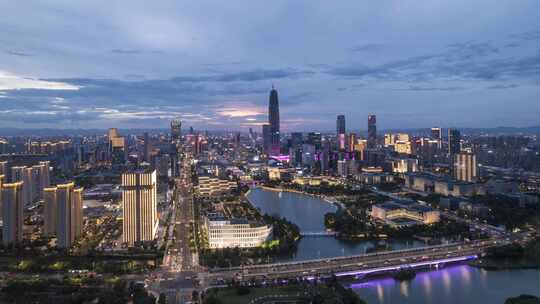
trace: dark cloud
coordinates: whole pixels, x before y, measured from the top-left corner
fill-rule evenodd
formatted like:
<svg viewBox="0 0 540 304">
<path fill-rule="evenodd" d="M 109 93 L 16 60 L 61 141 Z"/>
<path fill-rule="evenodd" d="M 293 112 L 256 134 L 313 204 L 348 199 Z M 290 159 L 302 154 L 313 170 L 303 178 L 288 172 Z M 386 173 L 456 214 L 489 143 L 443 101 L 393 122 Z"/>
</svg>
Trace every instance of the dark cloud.
<svg viewBox="0 0 540 304">
<path fill-rule="evenodd" d="M 357 46 L 352 48 L 351 51 L 356 52 L 378 52 L 384 50 L 386 47 L 386 45 L 382 44 L 378 44 L 372 43 L 374 44 L 366 44 Z"/>
<path fill-rule="evenodd" d="M 113 49 L 112 48 L 111 53 L 117 54 L 130 55 L 136 54 L 140 54 L 144 51 L 136 49 Z"/>
<path fill-rule="evenodd" d="M 29 57 L 34 55 L 26 52 L 11 50 L 7 50 L 6 53 L 13 56 L 25 57 Z"/>
<path fill-rule="evenodd" d="M 515 84 L 496 84 L 498 85 L 488 86 L 487 89 L 497 89 L 495 90 L 502 89 L 510 89 L 519 87 L 519 85 Z"/>
<path fill-rule="evenodd" d="M 290 68 L 288 69 L 257 69 L 246 71 L 236 72 L 232 72 L 202 76 L 182 76 L 173 78 L 172 80 L 184 82 L 231 82 L 235 81 L 250 82 L 266 80 L 290 78 L 293 79 L 303 77 L 309 77 L 315 73 L 311 71 L 302 71 Z"/>
<path fill-rule="evenodd" d="M 408 88 L 396 89 L 393 90 L 404 91 L 458 91 L 465 90 L 468 88 L 462 87 L 432 87 L 414 86 L 409 86 Z"/>
<path fill-rule="evenodd" d="M 540 54 L 518 58 L 512 57 L 508 58 L 497 56 L 500 50 L 489 43 L 473 43 L 469 42 L 449 45 L 448 50 L 440 53 L 412 57 L 379 65 L 369 66 L 362 64 L 353 64 L 332 68 L 324 72 L 333 75 L 356 79 L 370 79 L 392 81 L 402 81 L 415 82 L 450 79 L 472 79 L 488 81 L 504 79 L 535 80 L 540 79 Z"/>
<path fill-rule="evenodd" d="M 514 34 L 509 35 L 510 38 L 521 40 L 529 41 L 540 40 L 540 30 L 533 30 L 531 31 L 530 31 Z"/>
</svg>

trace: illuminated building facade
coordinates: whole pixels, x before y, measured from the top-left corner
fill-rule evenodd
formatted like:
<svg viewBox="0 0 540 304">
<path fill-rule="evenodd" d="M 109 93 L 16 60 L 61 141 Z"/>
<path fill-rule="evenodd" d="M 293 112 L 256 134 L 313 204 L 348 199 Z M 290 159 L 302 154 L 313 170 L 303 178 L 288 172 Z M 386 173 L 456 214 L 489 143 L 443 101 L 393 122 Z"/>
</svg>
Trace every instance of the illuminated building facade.
<svg viewBox="0 0 540 304">
<path fill-rule="evenodd" d="M 23 238 L 23 219 L 24 221 L 23 212 L 24 205 L 23 196 L 23 182 L 18 182 L 3 184 L 1 189 L 2 195 L 2 211 L 3 229 L 2 240 L 4 245 L 15 244 L 21 242 Z"/>
<path fill-rule="evenodd" d="M 153 240 L 156 234 L 158 226 L 157 203 L 157 175 L 155 170 L 149 171 L 136 171 L 127 173 L 123 173 L 121 178 L 122 184 L 123 227 L 123 242 L 132 248 L 137 242 L 149 241 Z"/>
</svg>

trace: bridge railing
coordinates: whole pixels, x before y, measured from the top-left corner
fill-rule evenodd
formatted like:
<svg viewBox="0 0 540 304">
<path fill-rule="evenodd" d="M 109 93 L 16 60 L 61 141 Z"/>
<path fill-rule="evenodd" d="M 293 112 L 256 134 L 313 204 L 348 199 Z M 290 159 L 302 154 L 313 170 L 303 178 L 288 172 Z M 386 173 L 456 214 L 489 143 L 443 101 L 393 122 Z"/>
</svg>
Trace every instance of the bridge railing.
<svg viewBox="0 0 540 304">
<path fill-rule="evenodd" d="M 485 245 L 493 242 L 493 240 L 484 240 L 480 241 L 474 241 L 469 243 L 455 242 L 446 244 L 422 247 L 387 251 L 341 257 L 313 259 L 303 261 L 299 261 L 278 263 L 246 266 L 242 267 L 220 268 L 209 271 L 212 272 L 237 271 L 247 270 L 264 269 L 268 268 L 288 266 L 305 265 L 324 262 L 337 262 L 347 260 L 353 260 L 361 258 L 373 257 L 397 254 L 401 253 L 422 252 L 426 252 L 444 248 L 448 248 L 463 245 Z"/>
</svg>

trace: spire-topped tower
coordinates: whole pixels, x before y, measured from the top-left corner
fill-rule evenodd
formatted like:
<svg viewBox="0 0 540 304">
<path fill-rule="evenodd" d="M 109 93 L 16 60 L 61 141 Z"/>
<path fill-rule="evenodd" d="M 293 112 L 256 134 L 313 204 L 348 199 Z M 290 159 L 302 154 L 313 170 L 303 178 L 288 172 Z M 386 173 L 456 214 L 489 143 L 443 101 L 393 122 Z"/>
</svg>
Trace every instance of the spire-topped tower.
<svg viewBox="0 0 540 304">
<path fill-rule="evenodd" d="M 280 153 L 280 127 L 279 108 L 278 93 L 275 87 L 272 83 L 272 88 L 270 92 L 269 101 L 269 114 L 270 136 L 270 154 L 275 155 Z"/>
</svg>

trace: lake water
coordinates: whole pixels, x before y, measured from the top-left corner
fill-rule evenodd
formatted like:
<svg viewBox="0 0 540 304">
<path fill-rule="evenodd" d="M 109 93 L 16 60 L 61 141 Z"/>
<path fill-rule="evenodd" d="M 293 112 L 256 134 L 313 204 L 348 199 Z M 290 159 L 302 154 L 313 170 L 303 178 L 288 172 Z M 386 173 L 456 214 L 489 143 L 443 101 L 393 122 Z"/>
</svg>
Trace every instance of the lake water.
<svg viewBox="0 0 540 304">
<path fill-rule="evenodd" d="M 329 212 L 333 212 L 337 210 L 336 206 L 322 199 L 315 197 L 298 193 L 272 191 L 256 188 L 247 195 L 250 202 L 264 213 L 279 217 L 283 217 L 299 226 L 301 232 L 321 232 L 325 230 L 324 225 L 324 215 Z M 310 259 L 355 255 L 365 253 L 369 248 L 373 248 L 376 245 L 370 241 L 353 242 L 349 241 L 342 241 L 330 236 L 306 236 L 301 239 L 296 252 L 293 256 L 280 258 L 281 261 L 294 261 Z M 402 249 L 414 247 L 423 246 L 423 242 L 413 241 L 408 242 L 402 241 L 387 241 L 388 245 L 393 249 Z"/>
<path fill-rule="evenodd" d="M 410 282 L 398 282 L 390 278 L 376 279 L 360 283 L 353 283 L 350 287 L 365 300 L 370 304 L 400 303 L 429 304 L 453 304 L 458 303 L 469 304 L 490 303 L 488 304 L 503 303 L 506 298 L 525 294 L 540 296 L 540 270 L 492 271 L 487 271 L 463 265 L 453 265 L 437 271 L 421 272 Z M 337 207 L 319 198 L 297 193 L 270 191 L 258 188 L 251 191 L 248 196 L 249 201 L 264 213 L 285 218 L 299 226 L 302 232 L 319 232 L 324 231 L 324 213 L 336 211 Z M 290 261 L 351 255 L 364 253 L 368 249 L 375 245 L 371 242 L 347 242 L 327 236 L 323 237 L 305 237 L 299 242 L 296 254 L 291 257 L 280 258 L 284 261 Z M 388 241 L 392 249 L 401 249 L 414 246 L 424 246 L 419 242 L 406 242 Z"/>
<path fill-rule="evenodd" d="M 391 278 L 373 280 L 363 283 L 354 283 L 350 286 L 359 296 L 370 304 L 389 304 L 394 303 L 409 304 L 453 304 L 457 303 L 470 304 L 488 303 L 493 304 L 502 304 L 509 297 L 513 297 L 522 294 L 532 294 L 540 297 L 540 270 L 490 271 L 479 269 L 465 265 L 454 265 L 435 271 L 418 273 L 415 279 L 408 282 L 398 282 Z"/>
</svg>

